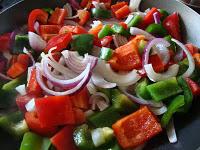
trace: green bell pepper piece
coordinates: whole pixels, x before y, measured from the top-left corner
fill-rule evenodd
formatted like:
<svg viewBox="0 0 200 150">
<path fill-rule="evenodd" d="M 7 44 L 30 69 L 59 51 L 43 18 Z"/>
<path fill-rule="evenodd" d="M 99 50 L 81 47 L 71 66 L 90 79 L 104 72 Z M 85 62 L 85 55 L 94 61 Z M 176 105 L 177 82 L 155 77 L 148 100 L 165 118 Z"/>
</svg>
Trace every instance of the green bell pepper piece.
<svg viewBox="0 0 200 150">
<path fill-rule="evenodd" d="M 154 100 L 158 102 L 159 101 L 161 101 L 165 99 L 178 94 L 182 92 L 182 90 L 179 85 L 176 78 L 174 77 L 171 78 L 166 80 L 160 81 L 158 82 L 147 86 L 147 89 L 153 99 Z"/>
<path fill-rule="evenodd" d="M 108 35 L 111 35 L 112 33 L 111 27 L 108 25 L 104 25 L 102 29 L 100 30 L 98 34 L 98 38 L 100 38 L 100 39 Z"/>
<path fill-rule="evenodd" d="M 193 95 L 191 90 L 185 79 L 181 76 L 182 77 L 179 77 L 177 81 L 178 81 L 178 84 L 182 87 L 184 94 L 185 105 L 181 108 L 180 107 L 179 112 L 183 112 L 184 113 L 188 112 L 188 111 L 190 108 L 192 104 L 193 99 Z"/>
<path fill-rule="evenodd" d="M 90 130 L 88 126 L 89 125 L 83 124 L 85 125 L 82 125 L 77 128 L 76 129 L 73 134 L 73 138 L 76 146 L 77 146 L 78 149 L 83 150 L 94 150 L 95 148 L 94 144 L 93 143 Z"/>
<path fill-rule="evenodd" d="M 128 36 L 131 34 L 125 29 L 124 28 L 124 27 L 118 24 L 114 24 L 111 28 L 113 33 L 116 34 L 120 34 L 124 36 Z"/>
<path fill-rule="evenodd" d="M 47 13 L 51 15 L 54 11 L 52 8 L 43 8 L 43 10 L 47 12 Z"/>
<path fill-rule="evenodd" d="M 146 29 L 147 32 L 152 34 L 155 35 L 163 36 L 163 37 L 167 35 L 167 32 L 165 28 L 160 24 L 150 24 Z"/>
<path fill-rule="evenodd" d="M 107 61 L 112 57 L 113 51 L 112 49 L 104 47 L 102 47 L 100 52 L 100 56 L 98 56 L 102 59 Z"/>
<path fill-rule="evenodd" d="M 170 49 L 171 49 L 175 52 L 176 52 L 176 48 L 177 50 L 175 42 L 171 41 L 172 37 L 171 35 L 168 35 L 163 38 L 171 44 L 169 48 Z"/>
<path fill-rule="evenodd" d="M 140 55 L 142 55 L 144 51 L 144 49 L 146 46 L 148 42 L 144 40 L 140 40 L 138 44 L 138 48 Z"/>
<path fill-rule="evenodd" d="M 100 8 L 92 8 L 91 11 L 93 17 L 96 18 L 106 19 L 107 18 L 111 18 L 111 12 L 109 10 L 105 10 Z"/>
<path fill-rule="evenodd" d="M 48 150 L 50 148 L 51 144 L 50 140 L 48 138 L 44 138 L 36 134 L 31 132 L 27 132 L 26 134 L 25 132 L 20 148 L 20 150 Z"/>
<path fill-rule="evenodd" d="M 10 81 L 7 83 L 3 85 L 2 90 L 9 91 L 10 91 L 14 90 L 17 86 L 25 83 L 26 81 L 25 77 L 23 76 L 18 78 L 17 78 L 11 81 Z"/>
<path fill-rule="evenodd" d="M 111 95 L 112 99 L 112 105 L 114 109 L 115 107 L 116 111 L 117 111 L 122 114 L 128 114 L 134 112 L 138 107 L 138 105 L 137 105 L 132 101 L 125 95 L 121 93 L 118 89 L 112 89 L 112 93 L 111 91 L 112 97 Z"/>
<path fill-rule="evenodd" d="M 128 28 L 133 27 L 135 27 L 139 25 L 142 20 L 142 17 L 139 15 L 135 15 L 137 16 L 134 16 L 128 24 Z"/>
<path fill-rule="evenodd" d="M 81 34 L 79 35 L 74 35 L 73 37 L 73 41 L 71 42 L 71 46 L 73 50 L 76 50 L 79 54 L 83 56 L 84 54 L 89 53 L 90 53 L 90 52 L 93 47 L 93 42 L 94 38 L 93 35 L 89 34 Z"/>
<path fill-rule="evenodd" d="M 162 9 L 159 9 L 159 13 L 160 12 L 162 16 L 161 18 L 162 22 L 168 15 L 169 17 L 169 14 L 166 10 Z"/>
<path fill-rule="evenodd" d="M 111 127 L 113 123 L 114 123 L 121 118 L 121 115 L 117 112 L 115 108 L 111 107 L 108 108 L 103 111 L 95 113 L 92 115 L 88 117 L 88 121 L 93 125 L 96 127 Z"/>
<path fill-rule="evenodd" d="M 142 80 L 136 85 L 135 90 L 137 97 L 140 97 L 144 99 L 149 100 L 151 99 L 151 95 L 149 93 L 147 89 L 147 87 L 149 84 L 147 79 L 146 78 Z"/>
<path fill-rule="evenodd" d="M 16 35 L 15 37 L 15 41 L 14 46 L 11 52 L 14 54 L 18 54 L 23 53 L 23 50 L 25 46 L 27 49 L 31 49 L 29 42 L 29 40 L 28 35 Z"/>
<path fill-rule="evenodd" d="M 185 102 L 184 101 L 184 97 L 183 95 L 179 95 L 175 97 L 171 102 L 168 107 L 168 108 L 167 112 L 163 115 L 161 119 L 161 123 L 162 127 L 166 127 L 171 119 L 174 113 L 176 113 L 178 110 L 179 109 L 183 106 L 184 106 Z"/>
</svg>

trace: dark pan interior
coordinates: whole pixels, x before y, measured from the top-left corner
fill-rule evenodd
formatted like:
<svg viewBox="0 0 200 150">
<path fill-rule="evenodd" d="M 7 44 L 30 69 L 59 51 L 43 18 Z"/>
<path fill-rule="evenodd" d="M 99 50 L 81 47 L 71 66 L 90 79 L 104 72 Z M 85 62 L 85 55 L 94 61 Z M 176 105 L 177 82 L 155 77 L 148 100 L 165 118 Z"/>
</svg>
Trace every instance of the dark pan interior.
<svg viewBox="0 0 200 150">
<path fill-rule="evenodd" d="M 178 143 L 174 144 L 169 144 L 166 134 L 164 133 L 151 140 L 146 146 L 145 150 L 193 150 L 197 149 L 200 145 L 200 104 L 199 97 L 195 99 L 191 112 L 183 116 L 176 116 L 174 120 L 175 120 L 175 125 L 178 137 Z M 180 13 L 183 23 L 184 27 L 183 28 L 183 34 L 186 40 L 191 42 L 195 44 L 200 47 L 200 16 L 190 8 L 186 6 L 181 3 L 174 0 L 143 0 L 141 7 L 141 11 L 151 7 L 155 6 L 159 8 L 163 8 L 171 12 L 176 11 Z M 26 23 L 27 21 L 27 16 L 30 11 L 34 8 L 52 7 L 61 6 L 65 3 L 61 0 L 26 0 L 20 2 L 12 7 L 8 8 L 4 12 L 0 14 L 0 33 L 11 31 L 15 28 Z M 0 149 L 5 150 L 12 150 L 19 149 L 19 143 L 15 140 L 10 137 L 2 131 L 0 131 Z"/>
</svg>

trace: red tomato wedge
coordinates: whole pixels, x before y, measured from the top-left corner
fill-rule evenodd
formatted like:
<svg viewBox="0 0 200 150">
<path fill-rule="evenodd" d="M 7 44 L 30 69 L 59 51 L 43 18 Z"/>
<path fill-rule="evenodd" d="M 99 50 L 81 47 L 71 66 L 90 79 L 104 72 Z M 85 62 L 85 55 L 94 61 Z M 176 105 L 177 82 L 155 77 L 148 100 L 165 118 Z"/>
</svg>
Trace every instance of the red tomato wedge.
<svg viewBox="0 0 200 150">
<path fill-rule="evenodd" d="M 144 18 L 143 23 L 146 27 L 147 26 L 153 23 L 154 23 L 154 19 L 153 14 L 157 12 L 161 18 L 161 15 L 158 9 L 154 7 L 146 14 L 146 16 Z"/>
<path fill-rule="evenodd" d="M 162 129 L 160 123 L 158 123 L 157 119 L 148 108 L 147 106 L 144 106 L 137 111 L 117 121 L 112 127 L 114 131 L 116 137 L 119 143 L 123 149 L 134 148 L 142 144 L 150 139 L 162 131 Z"/>
<path fill-rule="evenodd" d="M 25 66 L 25 65 L 18 62 L 15 63 L 8 69 L 7 74 L 9 77 L 14 78 L 15 78 L 21 75 L 26 72 L 27 68 L 27 66 Z"/>
<path fill-rule="evenodd" d="M 87 32 L 84 27 L 80 26 L 76 25 L 78 26 L 74 26 L 68 25 L 66 26 L 64 26 L 60 29 L 59 34 L 62 34 L 70 32 L 73 34 L 83 34 L 87 33 Z"/>
<path fill-rule="evenodd" d="M 190 88 L 194 96 L 200 95 L 200 85 L 199 87 L 198 83 L 195 82 L 189 78 L 186 78 L 186 81 Z"/>
<path fill-rule="evenodd" d="M 67 10 L 65 9 L 60 8 L 56 8 L 55 10 L 50 17 L 48 21 L 49 24 L 58 25 L 60 25 L 64 23 L 64 20 L 67 15 Z"/>
<path fill-rule="evenodd" d="M 47 34 L 58 34 L 61 27 L 60 25 L 40 25 L 39 27 L 39 31 L 40 35 Z"/>
</svg>

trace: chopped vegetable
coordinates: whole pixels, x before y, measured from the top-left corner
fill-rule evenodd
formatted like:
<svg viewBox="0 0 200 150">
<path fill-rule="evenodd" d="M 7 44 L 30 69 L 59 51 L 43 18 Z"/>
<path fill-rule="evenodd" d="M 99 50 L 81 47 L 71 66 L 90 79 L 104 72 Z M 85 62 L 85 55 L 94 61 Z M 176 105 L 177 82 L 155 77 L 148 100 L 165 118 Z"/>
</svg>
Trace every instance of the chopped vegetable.
<svg viewBox="0 0 200 150">
<path fill-rule="evenodd" d="M 67 15 L 67 13 L 66 9 L 56 8 L 55 10 L 50 17 L 48 21 L 49 24 L 58 25 L 60 25 L 64 23 L 64 20 Z"/>
<path fill-rule="evenodd" d="M 100 8 L 92 8 L 91 11 L 93 17 L 96 18 L 100 18 L 104 19 L 112 17 L 111 16 L 111 12 L 109 10 L 105 10 Z"/>
<path fill-rule="evenodd" d="M 131 27 L 135 27 L 139 25 L 142 21 L 142 17 L 139 15 L 137 15 L 133 17 L 128 23 L 128 27 L 130 28 Z"/>
<path fill-rule="evenodd" d="M 28 35 L 16 35 L 15 38 L 14 48 L 12 50 L 13 55 L 14 54 L 18 54 L 23 53 L 24 46 L 25 47 L 28 49 L 32 48 L 30 47 Z"/>
<path fill-rule="evenodd" d="M 167 35 L 167 32 L 164 27 L 160 24 L 150 24 L 146 29 L 147 32 L 152 34 L 155 35 L 159 36 L 163 36 Z"/>
<path fill-rule="evenodd" d="M 110 35 L 112 32 L 110 25 L 104 25 L 102 29 L 100 30 L 98 34 L 98 38 L 104 38 L 106 36 Z"/>
<path fill-rule="evenodd" d="M 100 56 L 99 57 L 104 60 L 108 60 L 112 57 L 113 51 L 112 49 L 104 47 L 101 48 Z"/>
<path fill-rule="evenodd" d="M 124 27 L 119 24 L 114 24 L 112 27 L 112 32 L 116 34 L 120 34 L 126 36 L 130 35 L 129 34 L 129 33 Z"/>
</svg>

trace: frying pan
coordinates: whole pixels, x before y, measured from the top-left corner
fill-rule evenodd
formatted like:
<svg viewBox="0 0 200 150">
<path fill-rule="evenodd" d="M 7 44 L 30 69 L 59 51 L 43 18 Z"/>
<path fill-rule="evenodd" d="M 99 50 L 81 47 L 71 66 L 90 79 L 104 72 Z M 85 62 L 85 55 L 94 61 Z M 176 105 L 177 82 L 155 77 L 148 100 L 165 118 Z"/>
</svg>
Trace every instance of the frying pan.
<svg viewBox="0 0 200 150">
<path fill-rule="evenodd" d="M 152 139 L 151 141 L 146 144 L 145 150 L 196 150 L 200 145 L 200 104 L 199 97 L 195 99 L 191 111 L 183 116 L 175 116 L 174 120 L 178 138 L 178 142 L 175 144 L 169 144 L 165 132 Z M 154 6 L 165 9 L 171 12 L 178 11 L 181 17 L 183 25 L 182 32 L 184 36 L 185 41 L 191 42 L 200 47 L 200 16 L 194 11 L 185 5 L 177 1 L 173 0 L 143 0 L 141 7 L 141 11 Z M 66 2 L 59 0 L 23 0 L 14 4 L 10 7 L 4 10 L 0 14 L 0 33 L 8 32 L 24 24 L 26 24 L 27 20 L 27 16 L 30 11 L 35 8 L 51 7 L 53 8 L 57 6 L 61 6 Z M 12 150 L 19 149 L 20 142 L 12 138 L 7 134 L 0 130 L 0 149 L 5 150 Z"/>
</svg>

